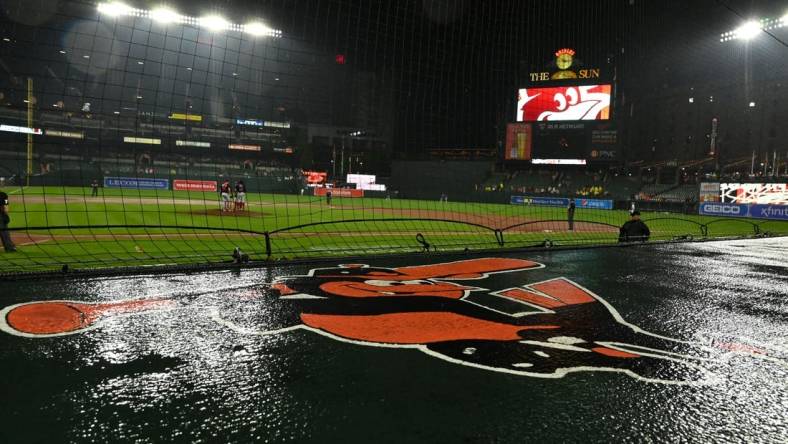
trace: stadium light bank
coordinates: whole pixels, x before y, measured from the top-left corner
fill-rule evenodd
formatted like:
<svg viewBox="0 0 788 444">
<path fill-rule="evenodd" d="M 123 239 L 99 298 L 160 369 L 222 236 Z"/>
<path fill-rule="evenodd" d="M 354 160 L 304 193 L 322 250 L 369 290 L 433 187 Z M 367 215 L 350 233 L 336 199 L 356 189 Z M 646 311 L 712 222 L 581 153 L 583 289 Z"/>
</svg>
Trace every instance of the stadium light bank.
<svg viewBox="0 0 788 444">
<path fill-rule="evenodd" d="M 734 30 L 723 33 L 720 36 L 720 42 L 725 42 L 733 40 L 743 40 L 748 41 L 758 36 L 763 31 L 769 31 L 781 28 L 788 27 L 788 12 L 780 18 L 765 18 L 758 20 L 751 20 L 743 24 Z"/>
<path fill-rule="evenodd" d="M 234 31 L 243 33 L 258 37 L 269 37 L 282 38 L 282 31 L 271 28 L 260 22 L 252 22 L 245 24 L 239 24 L 231 23 L 219 15 L 208 15 L 201 17 L 193 17 L 182 15 L 167 7 L 162 6 L 150 10 L 134 8 L 121 2 L 104 2 L 97 5 L 98 12 L 109 17 L 120 17 L 127 16 L 147 18 L 162 24 L 181 24 L 205 28 L 213 32 Z"/>
</svg>

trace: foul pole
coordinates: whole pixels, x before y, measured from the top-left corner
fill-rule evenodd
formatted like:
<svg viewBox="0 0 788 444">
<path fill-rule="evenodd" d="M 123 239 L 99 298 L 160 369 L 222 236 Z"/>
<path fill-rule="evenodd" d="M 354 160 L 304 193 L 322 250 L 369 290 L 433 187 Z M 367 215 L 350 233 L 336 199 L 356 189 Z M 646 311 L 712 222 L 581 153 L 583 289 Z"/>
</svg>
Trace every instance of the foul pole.
<svg viewBox="0 0 788 444">
<path fill-rule="evenodd" d="M 27 125 L 28 129 L 33 129 L 33 79 L 28 76 L 27 83 Z M 27 138 L 27 163 L 26 186 L 30 187 L 30 177 L 33 173 L 33 134 L 28 131 Z"/>
</svg>

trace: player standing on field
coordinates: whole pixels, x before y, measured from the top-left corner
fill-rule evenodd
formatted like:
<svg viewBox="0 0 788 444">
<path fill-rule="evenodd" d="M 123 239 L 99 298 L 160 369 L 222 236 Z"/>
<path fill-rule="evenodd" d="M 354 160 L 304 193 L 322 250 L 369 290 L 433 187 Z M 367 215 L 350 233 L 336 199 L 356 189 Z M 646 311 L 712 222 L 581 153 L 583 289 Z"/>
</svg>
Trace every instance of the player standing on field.
<svg viewBox="0 0 788 444">
<path fill-rule="evenodd" d="M 231 203 L 231 186 L 229 180 L 224 180 L 220 188 L 220 194 L 222 205 L 221 210 L 225 212 L 231 211 L 230 207 Z"/>
<path fill-rule="evenodd" d="M 10 223 L 8 195 L 0 190 L 0 239 L 6 252 L 15 252 L 16 248 L 11 239 L 7 228 Z"/>
<path fill-rule="evenodd" d="M 574 199 L 570 199 L 570 201 L 569 205 L 567 209 L 567 215 L 568 227 L 569 231 L 574 231 L 574 218 L 576 206 Z"/>
<path fill-rule="evenodd" d="M 235 186 L 235 211 L 241 210 L 242 212 L 245 208 L 246 198 L 246 190 L 244 182 L 242 180 L 238 180 Z"/>
</svg>

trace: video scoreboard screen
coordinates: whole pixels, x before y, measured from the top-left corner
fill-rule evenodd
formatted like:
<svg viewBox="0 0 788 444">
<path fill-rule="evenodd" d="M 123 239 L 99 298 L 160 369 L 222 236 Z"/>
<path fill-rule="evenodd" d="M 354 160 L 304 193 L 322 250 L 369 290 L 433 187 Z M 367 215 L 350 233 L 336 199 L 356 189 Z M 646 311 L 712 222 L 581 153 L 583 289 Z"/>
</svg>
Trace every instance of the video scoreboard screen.
<svg viewBox="0 0 788 444">
<path fill-rule="evenodd" d="M 720 183 L 720 200 L 724 203 L 747 204 L 786 205 L 788 205 L 788 184 L 784 183 Z"/>
<path fill-rule="evenodd" d="M 608 84 L 596 85 L 547 87 L 523 88 L 519 89 L 516 113 L 516 122 L 553 121 L 565 121 L 610 120 L 612 85 Z"/>
</svg>

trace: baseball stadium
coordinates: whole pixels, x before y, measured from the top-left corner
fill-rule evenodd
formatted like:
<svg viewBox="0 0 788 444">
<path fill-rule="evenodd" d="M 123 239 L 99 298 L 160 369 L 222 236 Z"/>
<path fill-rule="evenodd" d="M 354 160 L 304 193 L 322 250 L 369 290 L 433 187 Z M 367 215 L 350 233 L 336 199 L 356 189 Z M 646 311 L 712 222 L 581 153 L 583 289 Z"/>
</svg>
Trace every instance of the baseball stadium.
<svg viewBox="0 0 788 444">
<path fill-rule="evenodd" d="M 542 1 L 493 0 L 200 0 L 193 2 L 46 0 L 1 0 L 0 20 L 0 365 L 4 370 L 0 442 L 218 442 L 784 442 L 788 436 L 788 127 L 788 2 L 709 0 L 650 2 L 639 0 Z"/>
</svg>

